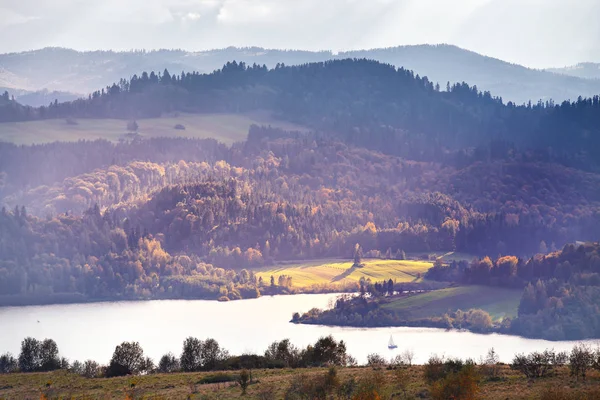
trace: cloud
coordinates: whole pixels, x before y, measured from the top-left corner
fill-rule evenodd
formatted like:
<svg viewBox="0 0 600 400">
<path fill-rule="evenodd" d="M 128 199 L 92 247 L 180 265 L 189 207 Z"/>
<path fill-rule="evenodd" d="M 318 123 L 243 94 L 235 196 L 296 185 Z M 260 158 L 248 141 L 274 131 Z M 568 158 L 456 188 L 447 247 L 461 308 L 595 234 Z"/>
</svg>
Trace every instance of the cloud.
<svg viewBox="0 0 600 400">
<path fill-rule="evenodd" d="M 14 25 L 23 24 L 40 18 L 34 15 L 25 15 L 18 12 L 16 10 L 8 9 L 0 7 L 0 15 L 2 15 L 2 18 L 0 18 L 0 26 L 10 26 Z"/>
<path fill-rule="evenodd" d="M 181 19 L 185 21 L 195 21 L 201 18 L 201 14 L 196 12 L 188 12 L 188 13 L 182 16 Z"/>
<path fill-rule="evenodd" d="M 231 46 L 260 46 L 274 48 L 292 48 L 312 50 L 329 49 L 333 51 L 425 43 L 450 43 L 489 55 L 536 67 L 569 64 L 585 60 L 600 61 L 600 25 L 595 23 L 594 17 L 600 14 L 600 0 L 464 0 L 451 2 L 446 0 L 129 0 L 106 0 L 94 2 L 86 0 L 0 0 L 0 36 L 10 35 L 11 40 L 0 41 L 0 52 L 16 51 L 53 45 L 81 49 L 182 48 L 197 50 Z"/>
</svg>

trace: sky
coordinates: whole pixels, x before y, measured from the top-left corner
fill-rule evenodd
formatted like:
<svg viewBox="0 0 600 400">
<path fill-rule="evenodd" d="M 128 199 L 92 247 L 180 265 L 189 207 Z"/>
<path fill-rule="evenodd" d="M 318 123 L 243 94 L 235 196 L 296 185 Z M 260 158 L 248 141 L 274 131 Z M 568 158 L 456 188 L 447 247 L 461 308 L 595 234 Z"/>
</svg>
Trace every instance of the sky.
<svg viewBox="0 0 600 400">
<path fill-rule="evenodd" d="M 416 44 L 453 44 L 486 55 L 535 68 L 560 67 L 586 61 L 600 62 L 600 25 L 596 22 L 600 13 L 600 0 L 0 0 L 0 52 L 15 52 L 54 46 L 85 50 L 108 49 L 116 50 L 177 48 L 194 51 L 234 46 L 257 46 L 271 48 L 339 51 Z"/>
</svg>

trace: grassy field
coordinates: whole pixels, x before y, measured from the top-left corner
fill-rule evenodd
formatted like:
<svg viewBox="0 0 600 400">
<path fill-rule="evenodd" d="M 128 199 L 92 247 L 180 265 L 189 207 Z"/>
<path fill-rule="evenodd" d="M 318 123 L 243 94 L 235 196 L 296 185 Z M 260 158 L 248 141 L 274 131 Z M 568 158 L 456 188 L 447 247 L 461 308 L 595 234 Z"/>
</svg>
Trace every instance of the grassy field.
<svg viewBox="0 0 600 400">
<path fill-rule="evenodd" d="M 297 288 L 303 288 L 315 285 L 332 284 L 343 284 L 359 281 L 361 277 L 369 278 L 373 281 L 379 281 L 392 279 L 398 282 L 411 282 L 420 280 L 419 274 L 423 275 L 433 264 L 427 261 L 363 259 L 364 268 L 352 268 L 352 262 L 335 259 L 325 259 L 323 260 L 312 260 L 308 262 L 283 264 L 274 267 L 270 267 L 257 271 L 257 276 L 261 277 L 268 283 L 271 275 L 276 278 L 280 275 L 292 276 L 293 286 Z"/>
<path fill-rule="evenodd" d="M 307 129 L 282 121 L 275 120 L 267 113 L 258 112 L 249 114 L 181 114 L 163 117 L 137 120 L 139 127 L 139 134 L 143 137 L 178 137 L 201 138 L 214 138 L 227 144 L 246 139 L 250 124 L 269 125 L 290 130 L 305 130 Z M 0 141 L 26 145 L 62 141 L 92 140 L 101 138 L 115 142 L 124 137 L 127 132 L 126 126 L 128 121 L 115 119 L 76 119 L 77 125 L 69 124 L 63 119 L 48 120 L 7 123 L 0 123 Z M 186 130 L 177 130 L 173 128 L 177 123 L 185 126 Z"/>
<path fill-rule="evenodd" d="M 0 399 L 38 399 L 42 398 L 55 399 L 175 399 L 282 399 L 292 380 L 302 373 L 310 379 L 328 373 L 325 369 L 314 368 L 306 370 L 252 370 L 254 383 L 249 386 L 247 395 L 242 396 L 240 387 L 233 382 L 217 384 L 198 384 L 204 377 L 216 373 L 190 373 L 162 374 L 133 377 L 88 379 L 64 372 L 0 375 Z M 507 366 L 500 366 L 499 377 L 492 381 L 484 379 L 480 380 L 478 399 L 500 400 L 559 399 L 597 399 L 600 382 L 600 375 L 596 370 L 590 373 L 585 381 L 576 382 L 569 377 L 569 372 L 566 367 L 559 369 L 554 376 L 531 381 Z M 430 399 L 430 387 L 423 378 L 423 366 L 413 366 L 406 369 L 405 380 L 407 386 L 406 397 L 400 389 L 394 370 L 381 370 L 377 372 L 367 367 L 338 369 L 338 376 L 341 383 L 347 382 L 352 377 L 358 382 L 374 378 L 375 374 L 380 374 L 382 383 L 380 391 L 381 399 L 413 399 L 417 398 Z M 544 394 L 557 391 L 570 392 L 572 397 L 544 397 Z M 588 397 L 584 397 L 582 393 L 588 393 Z"/>
<path fill-rule="evenodd" d="M 396 299 L 382 307 L 391 310 L 407 314 L 416 319 L 442 315 L 447 312 L 459 309 L 465 311 L 476 308 L 485 310 L 496 320 L 506 317 L 516 317 L 522 291 L 518 290 L 483 286 L 462 286 L 453 287 Z"/>
</svg>

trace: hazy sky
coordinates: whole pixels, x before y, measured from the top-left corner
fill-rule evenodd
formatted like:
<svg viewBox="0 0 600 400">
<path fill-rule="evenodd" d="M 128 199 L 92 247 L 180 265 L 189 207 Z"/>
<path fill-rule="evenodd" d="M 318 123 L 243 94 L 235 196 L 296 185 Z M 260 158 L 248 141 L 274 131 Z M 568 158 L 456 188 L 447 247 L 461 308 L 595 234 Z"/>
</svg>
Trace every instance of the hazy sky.
<svg viewBox="0 0 600 400">
<path fill-rule="evenodd" d="M 81 50 L 94 49 L 128 50 L 134 48 L 180 48 L 191 50 L 253 45 L 272 48 L 319 49 L 343 50 L 427 43 L 450 43 L 491 56 L 533 67 L 563 66 L 583 61 L 600 61 L 600 0 L 73 0 L 0 0 L 0 52 L 20 51 L 50 46 L 70 47 Z"/>
</svg>

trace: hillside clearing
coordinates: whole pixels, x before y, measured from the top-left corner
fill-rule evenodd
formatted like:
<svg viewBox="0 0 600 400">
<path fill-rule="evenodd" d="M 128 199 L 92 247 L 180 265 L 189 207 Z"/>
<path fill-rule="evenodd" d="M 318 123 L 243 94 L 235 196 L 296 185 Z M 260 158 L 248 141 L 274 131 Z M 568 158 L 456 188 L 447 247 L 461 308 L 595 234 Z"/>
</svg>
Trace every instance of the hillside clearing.
<svg viewBox="0 0 600 400">
<path fill-rule="evenodd" d="M 256 112 L 245 114 L 179 114 L 155 118 L 140 119 L 136 120 L 139 127 L 138 131 L 142 138 L 147 137 L 177 137 L 200 138 L 213 138 L 227 144 L 246 139 L 250 125 L 269 125 L 283 129 L 304 131 L 306 128 L 272 118 L 268 112 Z M 68 123 L 64 118 L 38 121 L 0 123 L 0 141 L 24 145 L 47 143 L 57 141 L 71 141 L 104 139 L 115 142 L 124 138 L 127 133 L 127 121 L 118 119 L 78 119 Z M 174 129 L 177 124 L 183 125 L 185 129 Z"/>
<path fill-rule="evenodd" d="M 426 318 L 434 316 L 440 316 L 449 311 L 476 309 L 482 309 L 488 312 L 496 321 L 505 317 L 516 317 L 522 290 L 481 286 L 462 286 L 436 290 L 429 292 L 395 299 L 381 307 L 407 316 L 412 319 Z"/>
<path fill-rule="evenodd" d="M 292 276 L 293 286 L 297 288 L 309 287 L 313 285 L 332 284 L 345 284 L 359 281 L 361 277 L 370 278 L 373 282 L 391 279 L 397 282 L 415 282 L 420 280 L 422 275 L 433 265 L 427 261 L 369 259 L 363 260 L 364 267 L 360 268 L 352 268 L 352 262 L 337 259 L 316 260 L 295 264 L 284 264 L 274 267 L 269 267 L 256 271 L 257 277 L 262 277 L 265 282 L 269 282 L 270 276 L 277 277 L 281 275 Z"/>
</svg>

